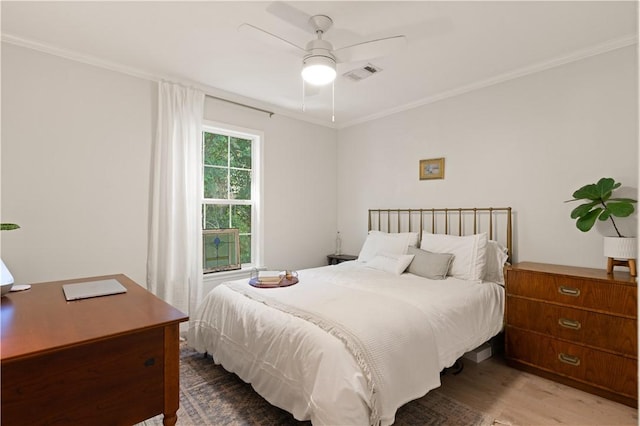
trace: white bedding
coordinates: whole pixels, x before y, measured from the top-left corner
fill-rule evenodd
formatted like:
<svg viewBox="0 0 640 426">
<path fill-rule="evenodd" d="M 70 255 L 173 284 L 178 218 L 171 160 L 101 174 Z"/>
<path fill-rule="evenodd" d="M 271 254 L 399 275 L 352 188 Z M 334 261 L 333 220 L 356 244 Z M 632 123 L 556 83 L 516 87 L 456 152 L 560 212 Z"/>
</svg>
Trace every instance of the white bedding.
<svg viewBox="0 0 640 426">
<path fill-rule="evenodd" d="M 314 424 L 347 425 L 392 424 L 398 407 L 440 385 L 439 372 L 452 364 L 464 353 L 480 345 L 502 329 L 505 290 L 497 284 L 455 279 L 430 280 L 407 273 L 400 276 L 369 268 L 358 262 L 346 262 L 338 265 L 299 271 L 299 284 L 284 288 L 254 289 L 245 279 L 218 286 L 208 294 L 191 321 L 188 343 L 198 351 L 210 353 L 216 361 L 248 382 L 269 402 L 290 412 L 299 420 L 311 420 Z"/>
</svg>

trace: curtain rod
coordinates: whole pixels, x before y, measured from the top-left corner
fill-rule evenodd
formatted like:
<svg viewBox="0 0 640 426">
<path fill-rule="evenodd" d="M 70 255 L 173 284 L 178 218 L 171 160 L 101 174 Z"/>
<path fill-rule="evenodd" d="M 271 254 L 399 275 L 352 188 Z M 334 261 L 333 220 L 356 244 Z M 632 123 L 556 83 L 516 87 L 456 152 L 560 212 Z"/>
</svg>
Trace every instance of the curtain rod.
<svg viewBox="0 0 640 426">
<path fill-rule="evenodd" d="M 261 112 L 268 114 L 270 118 L 275 114 L 274 112 L 259 108 L 241 103 L 222 98 L 208 94 L 205 94 L 205 96 L 213 99 L 232 104 L 243 107 Z"/>
</svg>

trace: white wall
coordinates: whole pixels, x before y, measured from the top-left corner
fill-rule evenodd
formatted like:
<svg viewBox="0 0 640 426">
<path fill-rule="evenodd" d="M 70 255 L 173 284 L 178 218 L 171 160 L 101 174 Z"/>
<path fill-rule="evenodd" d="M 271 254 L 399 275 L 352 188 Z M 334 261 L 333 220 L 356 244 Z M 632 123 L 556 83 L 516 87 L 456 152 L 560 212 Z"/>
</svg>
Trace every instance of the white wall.
<svg viewBox="0 0 640 426">
<path fill-rule="evenodd" d="M 2 198 L 1 213 L 3 222 L 17 222 L 22 229 L 2 233 L 2 257 L 18 284 L 117 273 L 124 273 L 141 284 L 145 283 L 151 141 L 154 127 L 155 83 L 2 43 Z"/>
<path fill-rule="evenodd" d="M 578 231 L 569 216 L 574 204 L 565 204 L 575 189 L 606 176 L 612 177 L 637 191 L 638 183 L 638 74 L 636 45 L 593 57 L 437 102 L 339 131 L 338 226 L 344 237 L 344 252 L 357 253 L 367 233 L 367 208 L 467 207 L 512 206 L 515 212 L 515 261 L 534 261 L 603 268 L 607 265 L 602 253 L 602 237 L 594 231 L 585 234 Z M 417 176 L 419 159 L 446 157 L 445 180 L 420 181 Z"/>
<path fill-rule="evenodd" d="M 157 83 L 4 43 L 2 47 L 2 102 L 1 217 L 3 222 L 18 222 L 21 230 L 2 233 L 2 257 L 18 282 L 26 283 L 123 272 L 142 285 L 146 283 L 146 271 L 150 167 L 157 105 Z M 332 251 L 336 225 L 336 135 L 334 130 L 278 116 L 271 118 L 261 113 L 207 99 L 205 118 L 261 131 L 265 134 L 265 262 L 268 267 L 298 269 L 326 264 L 326 254 Z"/>
</svg>

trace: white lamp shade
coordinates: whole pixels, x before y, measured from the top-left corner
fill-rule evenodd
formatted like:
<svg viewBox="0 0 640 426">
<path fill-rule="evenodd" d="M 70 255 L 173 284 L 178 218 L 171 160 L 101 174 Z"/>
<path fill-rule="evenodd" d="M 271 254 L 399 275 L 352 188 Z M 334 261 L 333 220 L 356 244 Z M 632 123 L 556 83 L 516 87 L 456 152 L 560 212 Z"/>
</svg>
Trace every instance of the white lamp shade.
<svg viewBox="0 0 640 426">
<path fill-rule="evenodd" d="M 604 237 L 604 256 L 607 257 L 617 259 L 637 259 L 637 237 L 631 237 L 622 238 L 618 237 Z"/>
<path fill-rule="evenodd" d="M 0 284 L 3 285 L 8 284 L 12 284 L 14 281 L 14 279 L 7 267 L 6 267 L 4 263 L 0 258 Z"/>
<path fill-rule="evenodd" d="M 332 82 L 336 76 L 335 61 L 325 56 L 311 56 L 313 57 L 306 58 L 303 65 L 302 76 L 305 82 L 314 85 L 324 85 Z"/>
</svg>

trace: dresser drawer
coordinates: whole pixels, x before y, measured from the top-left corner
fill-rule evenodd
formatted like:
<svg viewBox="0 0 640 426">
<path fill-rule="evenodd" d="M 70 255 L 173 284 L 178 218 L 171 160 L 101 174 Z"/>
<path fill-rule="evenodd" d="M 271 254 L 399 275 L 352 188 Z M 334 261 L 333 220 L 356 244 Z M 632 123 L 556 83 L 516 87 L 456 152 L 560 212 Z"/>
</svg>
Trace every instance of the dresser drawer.
<svg viewBox="0 0 640 426">
<path fill-rule="evenodd" d="M 506 348 L 508 357 L 542 369 L 557 374 L 628 397 L 637 399 L 637 359 L 619 356 L 578 345 L 560 341 L 555 339 L 516 329 L 508 326 L 506 332 Z"/>
<path fill-rule="evenodd" d="M 148 330 L 43 354 L 2 364 L 2 425 L 78 425 L 101 424 L 105 425 L 134 424 L 162 412 L 164 401 L 164 328 L 155 328 Z"/>
<path fill-rule="evenodd" d="M 507 294 L 547 301 L 564 305 L 589 309 L 600 312 L 622 315 L 632 318 L 637 318 L 637 287 L 633 285 L 625 285 L 599 281 L 586 278 L 576 278 L 563 275 L 551 274 L 515 269 L 517 270 L 508 270 L 508 277 Z"/>
<path fill-rule="evenodd" d="M 612 315 L 595 313 L 581 309 L 570 308 L 517 297 L 509 296 L 507 300 L 506 321 L 510 326 L 546 334 L 555 337 L 621 354 L 635 357 L 637 353 L 637 320 Z"/>
</svg>

